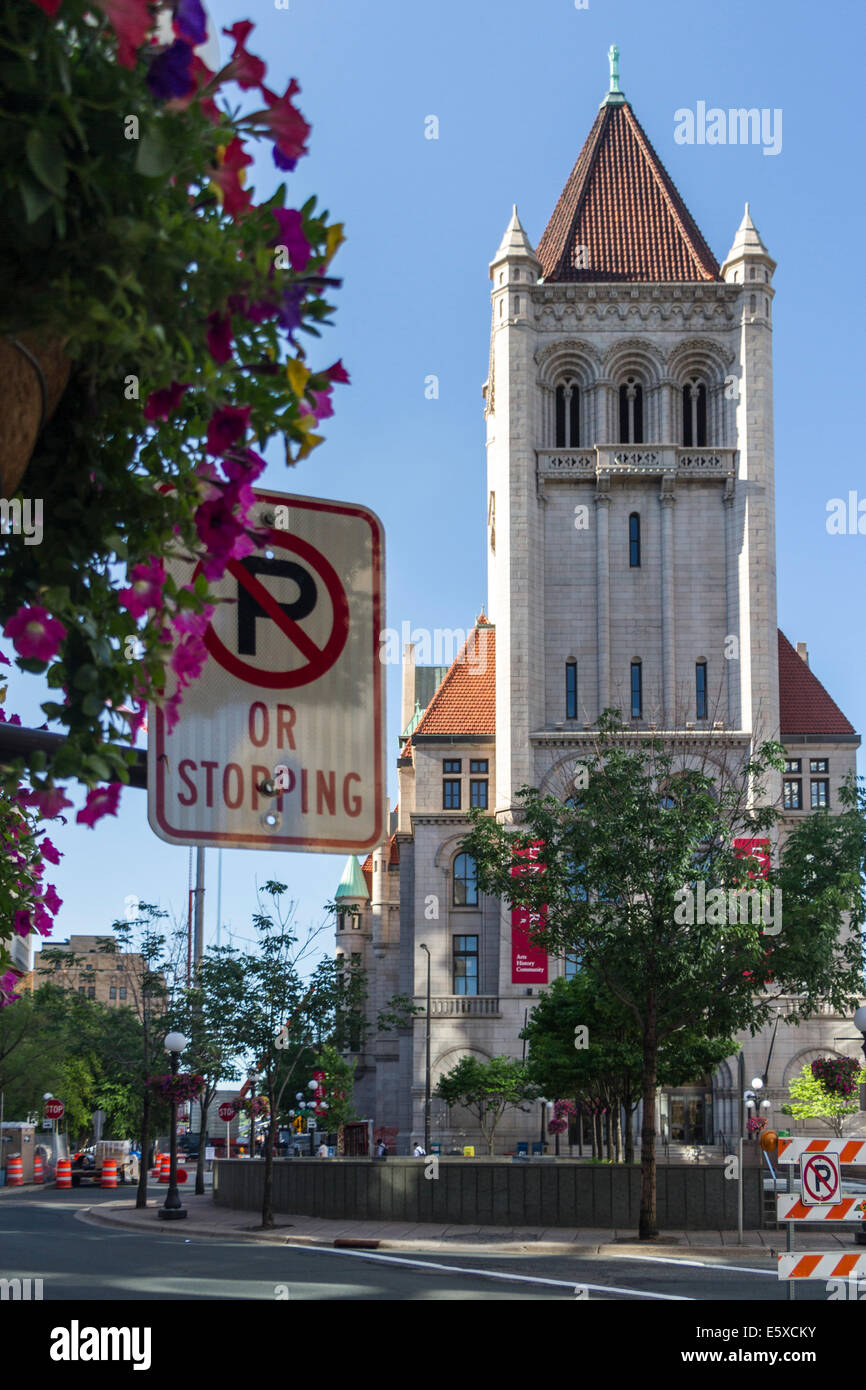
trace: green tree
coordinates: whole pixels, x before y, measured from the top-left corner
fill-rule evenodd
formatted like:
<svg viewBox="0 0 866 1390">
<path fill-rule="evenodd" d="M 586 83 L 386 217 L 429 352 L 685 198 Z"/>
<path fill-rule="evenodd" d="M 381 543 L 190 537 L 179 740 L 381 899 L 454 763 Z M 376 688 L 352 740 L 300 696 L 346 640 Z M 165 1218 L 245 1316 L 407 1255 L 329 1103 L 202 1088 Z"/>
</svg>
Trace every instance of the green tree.
<svg viewBox="0 0 866 1390">
<path fill-rule="evenodd" d="M 866 821 L 863 795 L 852 782 L 841 794 L 844 812 L 839 816 L 817 815 L 791 833 L 778 864 L 759 882 L 774 910 L 762 918 L 759 893 L 744 886 L 762 867 L 736 840 L 768 840 L 779 815 L 768 794 L 769 779 L 783 767 L 784 749 L 767 743 L 748 761 L 711 762 L 699 751 L 675 755 L 656 737 L 637 744 L 615 711 L 605 711 L 595 743 L 580 759 L 585 771 L 571 804 L 523 787 L 513 825 L 473 812 L 473 829 L 462 845 L 476 859 L 481 889 L 548 915 L 534 939 L 558 954 L 575 953 L 631 1014 L 642 1041 L 642 1101 L 640 1238 L 656 1237 L 656 1098 L 661 1044 L 687 1026 L 713 1040 L 742 1030 L 757 1031 L 770 1019 L 774 993 L 802 996 L 791 1020 L 812 1016 L 826 999 L 846 1010 L 858 1000 L 862 986 L 863 869 L 866 864 Z M 515 849 L 536 854 L 542 871 L 514 877 Z M 784 903 L 784 924 L 768 920 L 777 913 L 776 887 Z M 703 893 L 710 908 L 697 911 Z"/>
<path fill-rule="evenodd" d="M 329 1130 L 336 1130 L 339 1126 L 356 1118 L 353 1096 L 355 1062 L 342 1056 L 335 1046 L 326 1043 L 321 1049 L 315 1061 L 315 1069 L 324 1072 L 325 1077 L 324 1088 L 327 1105 L 326 1122 Z"/>
<path fill-rule="evenodd" d="M 220 1083 L 237 1081 L 240 1073 L 236 1063 L 237 1037 L 234 1019 L 243 988 L 243 967 L 232 948 L 214 947 L 196 965 L 193 986 L 183 992 L 178 1007 L 179 1027 L 189 1033 L 190 1044 L 184 1055 L 184 1067 L 204 1077 L 204 1089 L 199 1098 L 199 1138 L 195 1185 L 196 1194 L 204 1194 L 204 1172 L 208 1114 Z"/>
<path fill-rule="evenodd" d="M 528 1041 L 528 1064 L 530 1077 L 545 1095 L 568 1096 L 591 1112 L 604 1111 L 610 1119 L 607 1136 L 608 1158 L 624 1159 L 627 1164 L 635 1161 L 632 1117 L 641 1097 L 642 1057 L 641 1036 L 631 1012 L 589 970 L 582 969 L 571 979 L 557 979 L 541 996 L 520 1036 Z M 737 1049 L 736 1041 L 729 1036 L 705 1040 L 699 1028 L 685 1027 L 662 1041 L 659 1051 L 659 1085 L 678 1086 L 714 1069 Z M 625 1114 L 624 1145 L 620 1135 L 620 1110 Z M 593 1125 L 593 1157 L 600 1157 L 595 1138 Z"/>
<path fill-rule="evenodd" d="M 859 1097 L 848 1097 L 828 1087 L 812 1074 L 810 1063 L 803 1066 L 799 1076 L 790 1082 L 789 1090 L 793 1103 L 781 1106 L 782 1113 L 801 1120 L 815 1118 L 820 1119 L 830 1127 L 836 1137 L 842 1138 L 845 1119 L 859 1113 Z M 866 1081 L 866 1071 L 861 1071 L 857 1079 L 861 1082 Z"/>
<path fill-rule="evenodd" d="M 451 1071 L 440 1076 L 435 1093 L 450 1106 L 458 1104 L 469 1110 L 477 1119 L 491 1156 L 494 1152 L 496 1128 L 507 1109 L 514 1108 L 525 1111 L 540 1094 L 538 1087 L 530 1080 L 528 1068 L 524 1063 L 504 1056 L 497 1056 L 484 1063 L 473 1057 L 462 1057 Z"/>
</svg>

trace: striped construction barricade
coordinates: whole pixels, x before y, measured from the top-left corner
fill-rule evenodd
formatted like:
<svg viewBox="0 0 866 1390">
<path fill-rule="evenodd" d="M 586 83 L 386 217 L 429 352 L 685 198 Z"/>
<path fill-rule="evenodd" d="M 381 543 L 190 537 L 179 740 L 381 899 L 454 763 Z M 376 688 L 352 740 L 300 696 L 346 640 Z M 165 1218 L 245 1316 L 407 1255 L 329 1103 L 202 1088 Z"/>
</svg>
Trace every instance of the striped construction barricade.
<svg viewBox="0 0 866 1390">
<path fill-rule="evenodd" d="M 71 1162 L 69 1159 L 58 1159 L 56 1167 L 55 1186 L 58 1189 L 72 1189 Z"/>
<path fill-rule="evenodd" d="M 8 1158 L 7 1163 L 7 1174 L 6 1179 L 7 1185 L 11 1187 L 23 1185 L 23 1159 L 21 1155 L 13 1155 Z"/>
<path fill-rule="evenodd" d="M 101 1178 L 101 1188 L 106 1189 L 110 1189 L 117 1188 L 118 1184 L 117 1173 L 117 1165 L 116 1160 L 105 1158 L 103 1162 Z"/>
</svg>

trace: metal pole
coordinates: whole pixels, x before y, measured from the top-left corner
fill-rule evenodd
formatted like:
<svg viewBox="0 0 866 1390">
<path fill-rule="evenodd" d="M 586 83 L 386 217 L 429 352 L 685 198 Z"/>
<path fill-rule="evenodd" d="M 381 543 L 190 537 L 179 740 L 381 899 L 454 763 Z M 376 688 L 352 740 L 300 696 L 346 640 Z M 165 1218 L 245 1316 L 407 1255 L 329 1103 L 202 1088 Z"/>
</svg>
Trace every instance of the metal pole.
<svg viewBox="0 0 866 1390">
<path fill-rule="evenodd" d="M 794 1222 L 790 1220 L 786 1222 L 786 1250 L 789 1254 L 794 1248 Z M 787 1301 L 795 1301 L 795 1287 L 796 1281 L 791 1278 L 786 1281 L 788 1286 Z M 786 1193 L 791 1193 L 793 1188 L 792 1179 L 792 1169 L 793 1165 L 789 1164 L 786 1167 L 787 1174 L 786 1187 Z"/>
<path fill-rule="evenodd" d="M 188 1212 L 183 1208 L 179 1195 L 177 1183 L 177 1101 L 175 1088 L 173 1086 L 171 1105 L 170 1162 L 170 1183 L 164 1206 L 157 1212 L 161 1219 L 184 1219 Z M 170 1052 L 172 1080 L 177 1076 L 178 1070 L 179 1054 Z"/>
<path fill-rule="evenodd" d="M 737 1149 L 738 1175 L 738 1244 L 743 1245 L 744 1209 L 743 1138 L 741 1134 L 738 1140 Z"/>
<path fill-rule="evenodd" d="M 194 928 L 194 961 L 196 965 L 201 961 L 203 953 L 204 923 L 205 869 L 205 850 L 204 846 L 198 846 L 196 854 L 195 919 Z"/>
<path fill-rule="evenodd" d="M 426 1003 L 426 1045 L 425 1080 L 424 1147 L 429 1155 L 431 1140 L 431 954 L 429 949 L 426 945 L 419 943 L 427 956 Z"/>
<path fill-rule="evenodd" d="M 216 913 L 217 917 L 216 930 L 216 944 L 218 948 L 221 944 L 221 894 L 222 872 L 222 848 L 218 849 L 218 868 L 217 891 L 217 906 Z"/>
</svg>

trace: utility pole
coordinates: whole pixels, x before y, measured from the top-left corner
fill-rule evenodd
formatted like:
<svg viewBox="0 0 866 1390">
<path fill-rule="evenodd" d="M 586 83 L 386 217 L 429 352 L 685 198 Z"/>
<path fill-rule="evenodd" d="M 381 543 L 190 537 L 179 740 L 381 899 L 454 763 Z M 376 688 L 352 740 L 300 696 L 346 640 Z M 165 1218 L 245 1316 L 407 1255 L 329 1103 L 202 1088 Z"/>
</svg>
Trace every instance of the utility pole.
<svg viewBox="0 0 866 1390">
<path fill-rule="evenodd" d="M 195 900 L 194 919 L 193 960 L 195 966 L 199 963 L 203 954 L 205 875 L 205 849 L 202 845 L 196 849 L 196 885 L 194 891 Z"/>
</svg>

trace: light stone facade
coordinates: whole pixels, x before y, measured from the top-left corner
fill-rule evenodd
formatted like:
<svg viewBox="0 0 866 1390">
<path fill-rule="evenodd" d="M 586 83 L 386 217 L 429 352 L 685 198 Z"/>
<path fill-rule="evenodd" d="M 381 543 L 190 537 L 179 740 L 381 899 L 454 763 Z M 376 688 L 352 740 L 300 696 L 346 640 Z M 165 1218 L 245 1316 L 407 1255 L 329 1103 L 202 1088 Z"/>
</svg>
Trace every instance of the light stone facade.
<svg viewBox="0 0 866 1390">
<path fill-rule="evenodd" d="M 454 904 L 454 858 L 468 824 L 461 811 L 443 810 L 443 759 L 461 759 L 465 808 L 471 759 L 489 759 L 489 808 L 506 821 L 524 784 L 566 795 L 575 761 L 607 705 L 630 711 L 631 663 L 641 662 L 643 706 L 631 724 L 636 740 L 658 730 L 685 764 L 697 756 L 735 768 L 765 739 L 781 737 L 776 599 L 772 352 L 773 262 L 747 210 L 717 282 L 549 283 L 515 211 L 490 267 L 492 315 L 489 378 L 484 387 L 488 486 L 488 615 L 496 634 L 495 737 L 430 735 L 422 719 L 399 766 L 399 804 L 389 841 L 372 855 L 370 903 L 359 905 L 358 926 L 338 933 L 338 950 L 359 950 L 372 980 L 375 1006 L 400 989 L 424 1008 L 428 945 L 431 955 L 433 1080 L 465 1054 L 521 1056 L 520 1031 L 539 988 L 512 983 L 510 912 L 482 896 L 476 908 Z M 400 1153 L 424 1132 L 425 1021 L 421 1015 L 410 1030 L 372 1042 L 359 1060 L 358 1111 L 398 1130 Z M 829 1012 L 797 1028 L 778 1028 L 764 1092 L 777 1123 L 792 1075 L 818 1054 L 858 1055 L 850 1023 Z M 679 1099 L 704 1101 L 702 1141 L 738 1133 L 737 1062 L 734 1058 Z M 811 735 L 785 741 L 789 757 L 804 759 L 803 787 L 808 799 L 808 759 L 828 758 L 832 807 L 838 807 L 838 786 L 855 767 L 857 735 Z M 444 1148 L 481 1142 L 470 1118 L 433 1102 L 432 1138 Z M 454 995 L 454 937 L 479 937 L 478 994 Z M 683 442 L 682 392 L 697 378 L 706 390 L 706 444 Z M 632 377 L 643 389 L 643 441 L 620 444 L 620 388 Z M 571 381 L 580 392 L 580 436 L 566 447 L 556 441 L 556 389 Z M 539 1137 L 540 1110 L 503 1121 L 496 1151 Z M 770 1030 L 742 1041 L 747 1081 L 766 1072 Z M 567 718 L 565 663 L 577 664 L 577 716 Z M 629 516 L 640 515 L 640 566 L 629 564 Z M 706 663 L 708 709 L 697 717 L 696 663 Z M 409 652 L 402 713 L 413 710 L 416 672 Z M 564 970 L 564 962 L 550 960 L 551 979 Z M 671 1114 L 671 1097 L 662 1097 L 662 1120 Z M 769 789 L 779 799 L 781 777 Z"/>
</svg>

